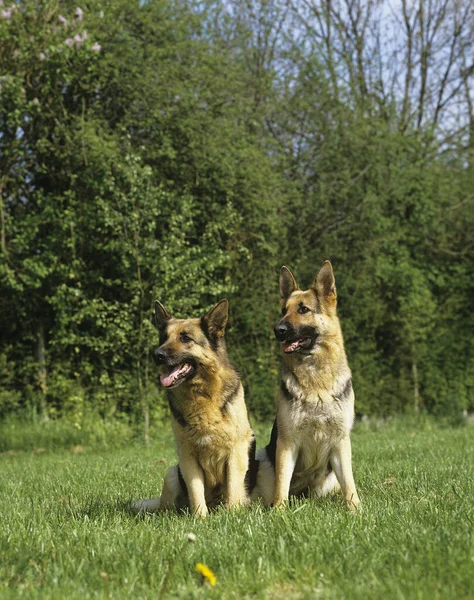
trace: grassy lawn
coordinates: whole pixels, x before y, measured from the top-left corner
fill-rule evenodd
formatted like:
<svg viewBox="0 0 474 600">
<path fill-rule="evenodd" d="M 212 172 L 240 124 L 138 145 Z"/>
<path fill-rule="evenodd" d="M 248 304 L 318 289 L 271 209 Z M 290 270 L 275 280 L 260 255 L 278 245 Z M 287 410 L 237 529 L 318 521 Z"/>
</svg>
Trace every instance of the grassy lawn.
<svg viewBox="0 0 474 600">
<path fill-rule="evenodd" d="M 374 431 L 360 427 L 353 435 L 355 477 L 365 510 L 358 517 L 347 513 L 340 499 L 313 503 L 309 501 L 296 502 L 284 513 L 255 507 L 229 514 L 221 509 L 205 521 L 174 514 L 134 517 L 126 510 L 129 500 L 158 494 L 164 472 L 175 456 L 169 428 L 164 428 L 160 439 L 147 448 L 135 443 L 126 448 L 75 447 L 67 449 L 3 452 L 0 456 L 0 598 L 158 598 L 169 563 L 175 561 L 174 571 L 168 582 L 165 597 L 170 598 L 383 598 L 474 598 L 474 426 L 449 429 L 425 423 L 424 428 L 391 426 Z M 207 564 L 217 576 L 216 587 L 203 586 L 194 569 L 196 562 Z M 185 542 L 188 531 L 197 535 L 195 544 Z M 265 440 L 269 432 L 266 427 L 258 438 Z"/>
</svg>

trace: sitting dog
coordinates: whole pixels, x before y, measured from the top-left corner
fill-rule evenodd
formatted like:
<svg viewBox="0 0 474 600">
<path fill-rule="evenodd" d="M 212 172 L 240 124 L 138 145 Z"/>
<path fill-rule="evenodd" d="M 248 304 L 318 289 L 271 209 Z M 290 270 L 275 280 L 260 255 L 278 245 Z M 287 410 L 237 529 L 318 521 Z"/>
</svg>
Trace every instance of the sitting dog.
<svg viewBox="0 0 474 600">
<path fill-rule="evenodd" d="M 195 515 L 206 516 L 210 508 L 221 502 L 230 508 L 246 505 L 256 481 L 258 466 L 255 456 L 256 443 L 248 418 L 243 389 L 238 373 L 228 358 L 224 336 L 228 315 L 228 300 L 223 300 L 201 318 L 189 319 L 174 319 L 161 303 L 155 302 L 155 318 L 160 337 L 160 345 L 154 352 L 154 358 L 162 373 L 160 379 L 161 383 L 167 390 L 174 436 L 176 441 L 179 463 L 168 470 L 160 497 L 139 502 L 134 507 L 141 511 L 156 511 L 174 507 L 179 509 L 189 507 Z"/>
<path fill-rule="evenodd" d="M 267 505 L 273 502 L 275 506 L 283 505 L 290 495 L 324 496 L 341 488 L 347 506 L 354 510 L 360 503 L 352 474 L 350 433 L 354 419 L 354 395 L 350 370 L 346 356 L 340 323 L 336 313 L 337 296 L 333 270 L 330 262 L 326 261 L 318 273 L 310 290 L 301 291 L 288 267 L 281 267 L 280 292 L 282 315 L 274 330 L 276 338 L 283 346 L 283 359 L 276 417 L 268 446 L 257 454 L 260 464 L 256 491 Z"/>
</svg>

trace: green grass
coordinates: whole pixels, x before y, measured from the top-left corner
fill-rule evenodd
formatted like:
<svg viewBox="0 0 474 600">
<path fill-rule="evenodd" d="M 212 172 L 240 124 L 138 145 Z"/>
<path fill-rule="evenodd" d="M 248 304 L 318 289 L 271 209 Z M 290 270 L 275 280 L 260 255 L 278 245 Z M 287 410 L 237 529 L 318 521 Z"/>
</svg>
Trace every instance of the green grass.
<svg viewBox="0 0 474 600">
<path fill-rule="evenodd" d="M 13 415 L 0 421 L 0 452 L 15 451 L 31 451 L 40 449 L 50 451 L 60 448 L 66 448 L 78 445 L 83 445 L 106 448 L 123 446 L 137 436 L 137 427 L 118 419 L 107 421 L 92 412 L 81 419 L 80 427 L 75 423 L 67 419 L 43 421 L 36 415 L 26 412 L 20 415 Z"/>
<path fill-rule="evenodd" d="M 166 598 L 337 598 L 437 598 L 444 599 L 474 598 L 474 427 L 452 429 L 426 424 L 420 429 L 408 425 L 380 427 L 374 431 L 360 427 L 353 436 L 355 476 L 365 510 L 359 515 L 348 514 L 340 499 L 314 503 L 307 501 L 296 502 L 284 513 L 256 507 L 228 514 L 222 508 L 206 520 L 196 520 L 188 515 L 132 516 L 126 508 L 129 500 L 158 494 L 166 467 L 176 459 L 168 426 L 157 441 L 147 448 L 131 441 L 128 448 L 81 448 L 20 452 L 12 450 L 0 456 L 0 598 L 150 598 L 158 598 L 170 562 L 177 561 L 167 587 Z M 216 587 L 202 586 L 193 566 L 199 561 L 209 566 L 217 576 Z M 198 538 L 194 544 L 184 543 L 186 533 L 194 532 Z M 269 431 L 266 427 L 259 439 L 264 440 Z"/>
</svg>

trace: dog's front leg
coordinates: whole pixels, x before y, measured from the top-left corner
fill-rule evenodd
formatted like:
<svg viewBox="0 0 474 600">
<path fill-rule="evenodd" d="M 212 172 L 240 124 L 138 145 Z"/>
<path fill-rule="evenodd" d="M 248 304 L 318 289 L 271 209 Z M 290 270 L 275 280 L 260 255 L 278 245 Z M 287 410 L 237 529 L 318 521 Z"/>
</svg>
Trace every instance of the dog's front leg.
<svg viewBox="0 0 474 600">
<path fill-rule="evenodd" d="M 182 449 L 179 453 L 179 464 L 188 492 L 190 507 L 193 513 L 197 516 L 206 517 L 208 513 L 205 497 L 205 483 L 203 471 L 193 454 L 187 450 Z"/>
<path fill-rule="evenodd" d="M 227 462 L 227 469 L 226 504 L 227 508 L 238 507 L 247 504 L 249 501 L 245 487 L 245 478 L 249 464 L 248 443 L 238 443 L 232 450 Z"/>
<path fill-rule="evenodd" d="M 288 499 L 291 480 L 298 456 L 298 448 L 289 440 L 283 439 L 280 435 L 277 440 L 276 453 L 276 457 L 275 474 L 276 478 L 275 491 L 274 506 L 278 507 L 284 504 Z"/>
<path fill-rule="evenodd" d="M 336 476 L 341 486 L 345 501 L 347 507 L 353 510 L 357 509 L 360 505 L 360 500 L 356 488 L 353 476 L 352 467 L 352 458 L 350 438 L 348 436 L 341 439 L 339 443 L 332 450 L 330 458 L 330 462 L 336 474 Z"/>
</svg>

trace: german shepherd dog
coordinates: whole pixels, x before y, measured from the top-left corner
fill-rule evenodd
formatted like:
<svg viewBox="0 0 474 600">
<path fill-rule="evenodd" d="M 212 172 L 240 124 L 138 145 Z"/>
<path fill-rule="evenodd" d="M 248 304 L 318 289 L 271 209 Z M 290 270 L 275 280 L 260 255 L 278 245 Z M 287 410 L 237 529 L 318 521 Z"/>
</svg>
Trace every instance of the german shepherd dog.
<svg viewBox="0 0 474 600">
<path fill-rule="evenodd" d="M 283 266 L 280 275 L 280 292 L 282 315 L 274 330 L 276 338 L 282 344 L 283 356 L 277 411 L 270 442 L 264 451 L 258 452 L 261 463 L 259 481 L 265 504 L 274 488 L 274 507 L 285 503 L 290 495 L 324 496 L 341 488 L 347 506 L 354 510 L 360 503 L 352 474 L 350 433 L 354 418 L 354 393 L 339 320 L 336 314 L 337 295 L 333 270 L 330 262 L 326 261 L 316 276 L 310 290 L 301 291 L 288 267 Z M 268 475 L 268 460 L 274 468 L 274 483 Z"/>
<path fill-rule="evenodd" d="M 256 443 L 248 418 L 243 389 L 238 373 L 228 359 L 224 337 L 228 316 L 228 300 L 222 300 L 201 318 L 189 319 L 177 319 L 172 317 L 161 303 L 155 302 L 155 320 L 160 334 L 160 345 L 154 352 L 154 358 L 161 371 L 160 382 L 167 390 L 174 436 L 176 441 L 179 464 L 170 468 L 166 474 L 161 497 L 139 502 L 134 507 L 141 511 L 156 511 L 174 507 L 180 509 L 189 507 L 194 514 L 205 517 L 208 513 L 208 509 L 223 501 L 229 509 L 249 503 L 249 494 L 255 485 L 258 466 L 255 456 Z"/>
</svg>

